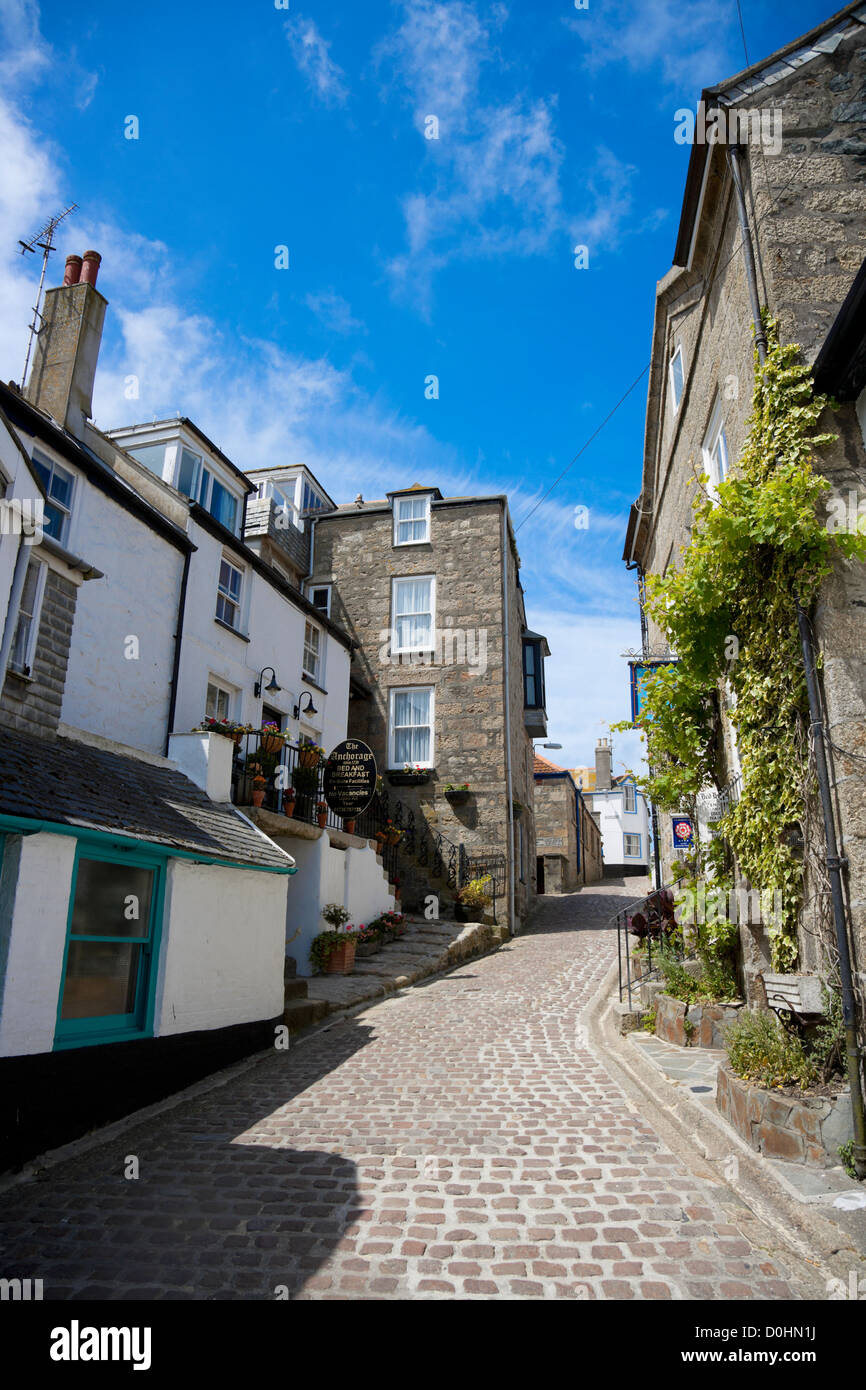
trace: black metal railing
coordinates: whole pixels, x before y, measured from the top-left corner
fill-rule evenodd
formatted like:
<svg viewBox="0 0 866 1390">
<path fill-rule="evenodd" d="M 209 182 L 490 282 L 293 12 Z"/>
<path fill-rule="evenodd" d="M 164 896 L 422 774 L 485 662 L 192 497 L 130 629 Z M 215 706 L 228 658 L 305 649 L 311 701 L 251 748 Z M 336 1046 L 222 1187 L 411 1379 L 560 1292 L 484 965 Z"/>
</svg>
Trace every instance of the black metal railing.
<svg viewBox="0 0 866 1390">
<path fill-rule="evenodd" d="M 462 842 L 458 843 L 431 827 L 423 817 L 416 817 L 414 807 L 404 807 L 401 799 L 392 800 L 384 789 L 378 797 L 379 808 L 386 824 L 391 823 L 400 835 L 395 847 L 398 879 L 400 856 L 408 856 L 419 867 L 429 872 L 431 879 L 441 879 L 456 893 L 473 879 L 487 879 L 492 900 L 491 909 L 495 919 L 497 899 L 504 897 L 506 889 L 506 861 L 503 853 L 471 854 Z"/>
<path fill-rule="evenodd" d="M 632 985 L 659 978 L 659 957 L 663 948 L 668 956 L 682 953 L 674 944 L 676 937 L 675 895 L 672 887 L 664 886 L 619 910 L 614 919 L 616 925 L 619 978 L 619 1001 L 623 1001 L 623 993 L 627 994 L 629 1011 L 632 1007 Z M 632 976 L 632 952 L 635 941 L 646 945 L 646 957 L 640 956 L 641 970 L 639 977 Z M 656 963 L 653 964 L 653 947 L 656 951 Z"/>
<path fill-rule="evenodd" d="M 324 800 L 324 763 L 318 754 L 266 731 L 254 731 L 236 737 L 232 770 L 232 801 L 239 805 L 258 805 L 275 814 L 291 814 L 292 818 L 334 829 L 346 830 L 350 823 L 333 813 Z M 353 834 L 373 839 L 382 826 L 382 817 L 374 796 L 373 803 L 354 821 Z"/>
<path fill-rule="evenodd" d="M 471 854 L 462 843 L 456 843 L 429 826 L 424 819 L 384 789 L 375 794 L 368 808 L 351 824 L 351 832 L 366 839 L 376 839 L 389 882 L 401 883 L 407 859 L 429 872 L 431 879 L 441 879 L 456 893 L 472 879 L 488 879 L 494 918 L 497 900 L 504 897 L 506 890 L 506 861 L 503 853 Z M 324 801 L 324 762 L 318 753 L 285 739 L 281 734 L 259 730 L 235 736 L 231 794 L 233 803 L 246 806 L 258 805 L 274 814 L 281 814 L 329 829 L 349 830 L 351 823 L 335 815 Z"/>
</svg>

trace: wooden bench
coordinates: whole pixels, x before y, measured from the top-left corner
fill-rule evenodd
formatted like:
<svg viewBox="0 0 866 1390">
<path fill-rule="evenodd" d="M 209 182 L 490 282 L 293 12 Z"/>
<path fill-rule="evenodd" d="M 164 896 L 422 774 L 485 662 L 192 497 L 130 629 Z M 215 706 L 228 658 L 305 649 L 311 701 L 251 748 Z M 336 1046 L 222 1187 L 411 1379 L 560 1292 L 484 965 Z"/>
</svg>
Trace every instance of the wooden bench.
<svg viewBox="0 0 866 1390">
<path fill-rule="evenodd" d="M 815 975 L 799 974 L 786 975 L 764 972 L 762 977 L 769 1007 L 777 1011 L 788 1011 L 799 1017 L 809 1018 L 822 1016 L 825 1012 L 821 978 Z"/>
</svg>

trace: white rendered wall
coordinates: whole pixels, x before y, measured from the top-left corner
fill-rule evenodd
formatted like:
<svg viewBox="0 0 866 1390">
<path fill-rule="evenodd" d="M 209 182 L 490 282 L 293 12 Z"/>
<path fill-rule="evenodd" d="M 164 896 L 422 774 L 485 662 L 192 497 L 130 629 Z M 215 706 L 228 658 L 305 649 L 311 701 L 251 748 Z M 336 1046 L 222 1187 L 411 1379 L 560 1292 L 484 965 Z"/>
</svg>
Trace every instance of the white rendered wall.
<svg viewBox="0 0 866 1390">
<path fill-rule="evenodd" d="M 79 590 L 61 714 L 62 722 L 159 755 L 164 751 L 178 602 L 184 556 L 148 526 L 94 486 L 64 459 L 57 459 L 76 479 L 66 548 L 104 572 L 104 577 L 87 582 Z M 138 638 L 138 659 L 127 659 L 127 637 Z M 41 454 L 51 458 L 51 451 L 38 444 Z"/>
<path fill-rule="evenodd" d="M 174 733 L 190 731 L 203 718 L 209 674 L 217 677 L 233 691 L 230 718 L 259 728 L 262 717 L 262 700 L 254 697 L 253 688 L 262 669 L 273 666 L 281 692 L 263 696 L 265 702 L 285 715 L 284 726 L 294 738 L 302 731 L 314 736 L 328 752 L 347 735 L 350 653 L 322 627 L 322 668 L 320 682 L 327 694 L 302 681 L 302 668 L 305 613 L 250 567 L 233 560 L 244 572 L 239 636 L 215 621 L 217 590 L 223 544 L 201 526 L 190 522 L 190 536 L 198 548 L 191 561 Z M 293 709 L 306 689 L 310 693 L 318 714 L 294 720 Z"/>
<path fill-rule="evenodd" d="M 41 496 L 28 466 L 4 422 L 0 419 L 0 461 L 5 472 L 13 481 L 4 488 L 4 480 L 0 474 L 0 493 L 7 502 L 17 500 L 31 504 L 31 508 Z M 21 538 L 15 534 L 1 534 L 0 539 L 0 639 L 4 630 L 15 566 Z M 33 547 L 27 546 L 28 553 Z"/>
<path fill-rule="evenodd" d="M 368 923 L 383 912 L 394 909 L 395 899 L 390 891 L 387 879 L 373 849 L 351 847 L 342 852 L 344 863 L 344 905 L 350 913 L 350 919 L 355 926 Z M 340 853 L 332 848 L 330 854 Z"/>
<path fill-rule="evenodd" d="M 329 927 L 320 914 L 327 903 L 335 902 L 346 907 L 353 925 L 367 924 L 382 912 L 393 909 L 395 901 L 374 849 L 369 847 L 341 849 L 332 846 L 326 830 L 320 837 L 310 840 L 287 836 L 272 836 L 275 842 L 294 857 L 298 872 L 291 878 L 287 903 L 285 952 L 296 960 L 298 975 L 308 976 L 312 973 L 308 952 L 313 938 Z"/>
<path fill-rule="evenodd" d="M 619 789 L 609 793 L 589 792 L 583 793 L 599 820 L 601 829 L 603 862 L 607 864 L 649 864 L 648 814 L 645 800 L 640 795 L 636 799 L 637 809 L 635 813 L 626 813 L 623 808 L 624 796 Z M 637 857 L 624 855 L 624 832 L 641 835 L 641 855 Z"/>
<path fill-rule="evenodd" d="M 6 843 L 0 897 L 0 932 L 10 938 L 0 1008 L 0 1055 L 9 1056 L 47 1052 L 53 1049 L 65 947 L 70 891 L 76 846 L 75 837 L 41 832 L 20 837 L 9 836 Z"/>
<path fill-rule="evenodd" d="M 224 1027 L 276 1017 L 282 1013 L 284 1001 L 283 968 L 287 889 L 290 881 L 287 875 L 199 864 L 184 860 L 170 860 L 169 865 L 155 1015 L 156 1036 Z"/>
</svg>

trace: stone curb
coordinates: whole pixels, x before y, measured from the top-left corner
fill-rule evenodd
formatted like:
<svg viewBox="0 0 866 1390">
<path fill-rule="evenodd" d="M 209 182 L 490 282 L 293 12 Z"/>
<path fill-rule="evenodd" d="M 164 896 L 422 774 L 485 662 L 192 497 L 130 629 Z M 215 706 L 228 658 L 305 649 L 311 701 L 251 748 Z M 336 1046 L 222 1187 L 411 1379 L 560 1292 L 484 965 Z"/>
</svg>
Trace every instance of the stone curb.
<svg viewBox="0 0 866 1390">
<path fill-rule="evenodd" d="M 738 1206 L 748 1208 L 763 1225 L 769 1228 L 793 1256 L 811 1268 L 812 1281 L 834 1277 L 847 1283 L 852 1267 L 861 1276 L 866 1273 L 864 1251 L 864 1212 L 843 1212 L 831 1207 L 821 1209 L 806 1200 L 764 1158 L 745 1143 L 714 1109 L 709 1109 L 663 1077 L 617 1029 L 614 1012 L 616 1000 L 616 965 L 612 966 L 583 1015 L 589 1036 L 600 1060 L 626 1092 L 636 1100 L 641 1113 L 698 1175 L 730 1191 Z M 737 1180 L 729 1180 L 724 1169 L 733 1156 L 737 1161 Z"/>
</svg>

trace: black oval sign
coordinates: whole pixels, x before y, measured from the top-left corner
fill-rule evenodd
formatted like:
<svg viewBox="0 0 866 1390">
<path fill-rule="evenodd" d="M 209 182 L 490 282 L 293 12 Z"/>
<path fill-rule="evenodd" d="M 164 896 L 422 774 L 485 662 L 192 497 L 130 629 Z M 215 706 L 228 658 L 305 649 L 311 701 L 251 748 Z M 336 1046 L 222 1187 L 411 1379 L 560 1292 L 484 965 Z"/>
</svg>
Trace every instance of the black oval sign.
<svg viewBox="0 0 866 1390">
<path fill-rule="evenodd" d="M 355 818 L 361 814 L 371 802 L 376 788 L 377 770 L 374 754 L 368 746 L 359 740 L 347 739 L 336 746 L 327 759 L 323 781 L 324 798 L 334 814 L 345 819 Z"/>
</svg>

